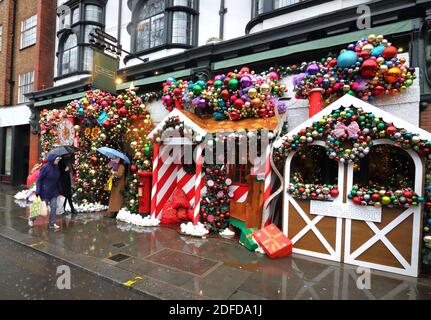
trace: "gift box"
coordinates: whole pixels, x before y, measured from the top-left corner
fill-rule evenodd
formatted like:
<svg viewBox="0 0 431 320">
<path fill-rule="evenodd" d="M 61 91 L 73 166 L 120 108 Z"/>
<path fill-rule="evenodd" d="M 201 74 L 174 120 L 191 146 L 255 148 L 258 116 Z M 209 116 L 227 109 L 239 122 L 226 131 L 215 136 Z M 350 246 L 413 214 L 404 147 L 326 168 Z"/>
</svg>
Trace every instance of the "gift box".
<svg viewBox="0 0 431 320">
<path fill-rule="evenodd" d="M 253 232 L 253 236 L 256 241 L 263 249 L 270 258 L 274 258 L 286 256 L 292 253 L 292 243 L 273 223 L 260 230 Z"/>
<path fill-rule="evenodd" d="M 240 239 L 240 243 L 250 250 L 253 251 L 258 247 L 257 243 L 253 240 L 253 232 L 257 231 L 259 229 L 255 228 L 243 228 L 241 234 Z"/>
</svg>

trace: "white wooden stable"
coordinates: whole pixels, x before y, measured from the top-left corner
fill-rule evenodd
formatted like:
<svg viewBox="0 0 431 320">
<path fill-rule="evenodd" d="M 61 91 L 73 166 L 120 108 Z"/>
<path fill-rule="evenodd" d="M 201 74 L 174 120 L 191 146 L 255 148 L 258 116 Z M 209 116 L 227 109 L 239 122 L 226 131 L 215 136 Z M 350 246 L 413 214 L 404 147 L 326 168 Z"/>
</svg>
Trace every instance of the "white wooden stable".
<svg viewBox="0 0 431 320">
<path fill-rule="evenodd" d="M 364 221 L 374 234 L 355 250 L 351 249 L 352 231 L 352 219 L 328 217 L 322 215 L 312 216 L 301 207 L 297 200 L 287 193 L 290 181 L 291 163 L 295 153 L 291 152 L 286 159 L 284 177 L 283 224 L 283 232 L 291 239 L 294 246 L 293 252 L 306 255 L 359 266 L 416 277 L 418 274 L 421 238 L 422 212 L 423 206 L 411 207 L 406 209 L 382 229 L 374 222 Z M 368 103 L 347 94 L 276 141 L 274 147 L 281 146 L 287 138 L 297 134 L 301 129 L 309 127 L 314 122 L 342 107 L 351 107 L 360 108 L 366 112 L 371 112 L 388 123 L 392 123 L 396 128 L 404 128 L 409 132 L 419 135 L 421 139 L 431 140 L 431 134 Z M 400 226 L 408 218 L 413 220 L 411 228 L 406 234 L 411 237 L 411 250 L 408 260 L 397 250 L 396 246 L 387 238 L 388 233 Z M 397 267 L 361 260 L 360 255 L 374 246 L 378 241 L 382 242 L 389 252 L 398 262 L 401 267 Z M 354 205 L 343 192 L 352 190 L 353 182 L 353 164 L 346 164 L 339 162 L 338 179 L 338 187 L 340 194 L 333 203 L 341 203 L 345 197 L 347 204 Z M 411 157 L 415 165 L 415 192 L 422 197 L 424 181 L 424 162 L 414 150 L 405 150 Z M 295 244 L 310 232 L 314 234 L 327 251 L 326 253 L 318 252 L 302 248 L 295 248 Z M 335 221 L 335 243 L 331 244 L 321 231 L 318 224 L 326 220 Z M 293 209 L 301 218 L 306 226 L 293 235 L 291 231 L 292 227 L 289 223 L 289 215 L 294 213 L 288 211 Z M 374 145 L 385 144 L 393 145 L 392 140 L 380 139 L 374 141 Z M 317 141 L 312 144 L 324 147 L 324 141 Z M 361 207 L 363 211 L 371 207 Z"/>
</svg>

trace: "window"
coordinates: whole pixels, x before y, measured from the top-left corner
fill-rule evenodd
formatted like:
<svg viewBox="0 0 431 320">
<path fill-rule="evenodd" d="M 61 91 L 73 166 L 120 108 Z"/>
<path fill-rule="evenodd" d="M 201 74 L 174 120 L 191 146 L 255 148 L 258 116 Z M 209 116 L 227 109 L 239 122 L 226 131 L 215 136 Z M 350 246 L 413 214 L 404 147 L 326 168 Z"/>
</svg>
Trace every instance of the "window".
<svg viewBox="0 0 431 320">
<path fill-rule="evenodd" d="M 86 5 L 85 8 L 85 20 L 94 22 L 103 23 L 103 10 L 101 7 L 94 5 Z"/>
<path fill-rule="evenodd" d="M 291 183 L 302 183 L 307 184 L 322 185 L 326 184 L 335 185 L 338 183 L 338 163 L 334 160 L 329 159 L 329 158 L 324 147 L 312 145 L 307 147 L 300 153 L 296 153 L 293 158 L 291 164 L 291 174 L 290 179 Z"/>
<path fill-rule="evenodd" d="M 34 77 L 34 71 L 29 72 L 25 73 L 19 75 L 18 99 L 18 103 L 24 103 L 29 101 L 24 95 L 24 94 L 29 93 L 33 91 Z"/>
<path fill-rule="evenodd" d="M 87 71 L 91 71 L 92 70 L 93 56 L 93 52 L 92 48 L 89 47 L 85 47 L 84 50 L 84 61 L 83 70 Z"/>
<path fill-rule="evenodd" d="M 4 157 L 5 163 L 5 175 L 11 175 L 12 153 L 12 129 L 13 128 L 9 127 L 7 129 L 6 127 L 5 147 L 5 159 Z"/>
<path fill-rule="evenodd" d="M 174 6 L 182 6 L 192 8 L 194 7 L 194 1 L 192 0 L 174 0 L 173 3 Z"/>
<path fill-rule="evenodd" d="M 21 44 L 20 48 L 22 49 L 30 46 L 36 43 L 37 20 L 37 15 L 35 15 L 21 22 Z"/>
<path fill-rule="evenodd" d="M 61 60 L 61 74 L 63 75 L 68 74 L 74 72 L 78 70 L 78 57 L 77 36 L 74 34 L 70 34 L 67 38 L 64 43 L 63 48 Z"/>
<path fill-rule="evenodd" d="M 172 43 L 192 45 L 192 36 L 193 28 L 192 30 L 193 22 L 193 16 L 186 12 L 181 11 L 177 11 L 173 13 Z"/>
<path fill-rule="evenodd" d="M 150 0 L 145 3 L 142 7 L 140 11 L 138 16 L 139 22 L 137 25 L 136 51 L 140 51 L 154 47 L 159 46 L 165 43 L 165 16 L 164 12 L 165 8 L 165 4 L 164 0 Z"/>
<path fill-rule="evenodd" d="M 79 22 L 80 18 L 80 15 L 79 8 L 75 8 L 74 10 L 73 8 L 72 15 L 72 24 L 74 24 L 78 22 Z"/>
<path fill-rule="evenodd" d="M 71 27 L 70 26 L 70 11 L 66 11 L 68 12 L 64 12 L 60 17 L 60 29 L 67 28 Z"/>
<path fill-rule="evenodd" d="M 195 42 L 193 36 L 197 27 L 197 15 L 200 13 L 194 8 L 197 8 L 197 0 L 172 0 L 168 1 L 160 0 L 147 0 L 142 2 L 136 9 L 133 14 L 133 27 L 129 29 L 130 33 L 133 38 L 133 48 L 134 52 L 138 52 L 161 46 L 167 44 L 174 44 L 186 46 L 192 46 Z M 164 6 L 169 4 L 169 7 Z"/>
<path fill-rule="evenodd" d="M 274 9 L 277 9 L 294 4 L 302 1 L 300 0 L 275 0 L 274 3 Z"/>
<path fill-rule="evenodd" d="M 2 35 L 3 29 L 2 25 L 0 25 L 0 53 L 2 50 Z"/>
<path fill-rule="evenodd" d="M 254 0 L 254 15 L 256 16 L 263 13 L 264 11 L 264 0 Z"/>
<path fill-rule="evenodd" d="M 370 153 L 357 164 L 354 165 L 354 185 L 373 187 L 375 188 L 386 187 L 393 191 L 408 188 L 414 188 L 415 174 L 415 166 L 413 161 L 409 154 L 401 148 L 390 145 L 376 145 L 371 148 Z"/>
</svg>

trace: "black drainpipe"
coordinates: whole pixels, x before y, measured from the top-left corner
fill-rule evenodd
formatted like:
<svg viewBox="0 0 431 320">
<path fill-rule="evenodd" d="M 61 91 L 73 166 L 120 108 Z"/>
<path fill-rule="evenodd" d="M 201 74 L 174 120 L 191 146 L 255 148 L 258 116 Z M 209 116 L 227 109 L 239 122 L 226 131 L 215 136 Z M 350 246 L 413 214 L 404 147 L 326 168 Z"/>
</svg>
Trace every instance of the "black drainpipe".
<svg viewBox="0 0 431 320">
<path fill-rule="evenodd" d="M 219 13 L 220 17 L 220 22 L 219 39 L 222 40 L 223 40 L 224 36 L 224 17 L 227 12 L 227 8 L 225 8 L 225 0 L 221 0 L 220 3 L 220 9 Z"/>
<path fill-rule="evenodd" d="M 12 23 L 11 44 L 11 50 L 12 52 L 10 60 L 10 70 L 8 82 L 9 84 L 9 106 L 13 105 L 13 101 L 14 87 L 15 82 L 13 79 L 14 66 L 15 46 L 15 34 L 16 18 L 17 14 L 16 5 L 17 0 L 12 0 L 12 4 L 13 16 Z"/>
</svg>

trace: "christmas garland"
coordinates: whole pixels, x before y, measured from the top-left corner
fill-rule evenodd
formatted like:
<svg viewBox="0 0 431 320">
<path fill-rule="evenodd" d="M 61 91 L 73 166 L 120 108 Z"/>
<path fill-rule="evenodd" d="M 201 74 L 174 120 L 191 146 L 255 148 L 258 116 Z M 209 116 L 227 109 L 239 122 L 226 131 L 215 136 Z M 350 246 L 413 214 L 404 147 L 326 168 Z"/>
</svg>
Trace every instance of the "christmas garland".
<svg viewBox="0 0 431 320">
<path fill-rule="evenodd" d="M 314 122 L 310 127 L 301 130 L 296 134 L 290 137 L 284 138 L 281 146 L 274 151 L 274 161 L 281 162 L 291 152 L 297 151 L 301 153 L 305 147 L 317 140 L 325 140 L 325 146 L 329 157 L 337 161 L 346 162 L 357 162 L 368 154 L 372 145 L 374 139 L 381 139 L 386 138 L 395 142 L 395 145 L 405 149 L 411 149 L 417 152 L 418 154 L 427 158 L 431 158 L 431 142 L 420 139 L 419 135 L 408 132 L 404 129 L 398 128 L 371 113 L 364 112 L 363 109 L 352 107 L 334 110 L 330 115 L 324 117 L 319 121 Z"/>
<path fill-rule="evenodd" d="M 290 183 L 287 191 L 292 197 L 304 200 L 319 200 L 332 201 L 339 196 L 339 191 L 337 185 L 323 184 L 314 184 L 294 183 Z"/>
<path fill-rule="evenodd" d="M 361 187 L 356 185 L 352 187 L 352 191 L 348 194 L 348 198 L 352 200 L 354 204 L 361 205 L 375 206 L 379 208 L 383 206 L 390 208 L 407 208 L 411 206 L 417 206 L 424 202 L 424 198 L 419 196 L 414 192 L 412 188 L 406 188 L 402 190 L 390 191 L 392 190 L 385 190 L 385 188 L 373 187 Z"/>
</svg>

